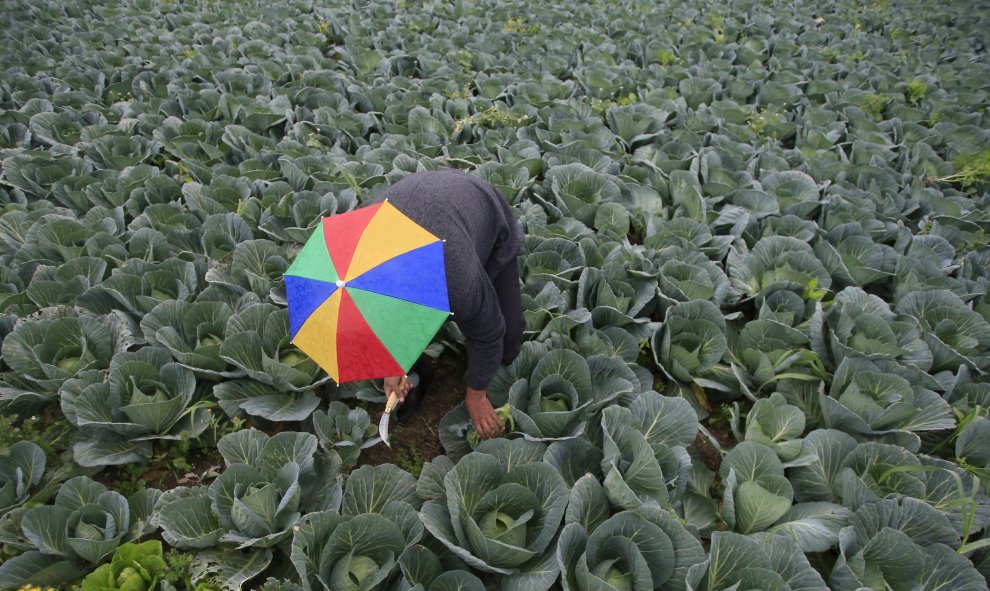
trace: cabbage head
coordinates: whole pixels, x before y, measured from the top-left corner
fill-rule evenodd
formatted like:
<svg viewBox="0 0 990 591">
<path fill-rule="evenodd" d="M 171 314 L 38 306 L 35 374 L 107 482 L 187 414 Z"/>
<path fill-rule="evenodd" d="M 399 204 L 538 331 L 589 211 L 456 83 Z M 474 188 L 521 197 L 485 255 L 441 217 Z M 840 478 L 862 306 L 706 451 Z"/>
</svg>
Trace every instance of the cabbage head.
<svg viewBox="0 0 990 591">
<path fill-rule="evenodd" d="M 76 462 L 84 466 L 98 466 L 148 461 L 152 454 L 152 441 L 156 439 L 177 439 L 199 436 L 210 422 L 209 403 L 195 402 L 196 380 L 191 371 L 173 362 L 165 348 L 145 347 L 136 351 L 118 353 L 111 362 L 109 373 L 105 379 L 94 373 L 67 381 L 62 390 L 61 405 L 64 415 L 81 430 L 73 449 Z"/>
<path fill-rule="evenodd" d="M 220 357 L 220 348 L 225 339 L 227 323 L 234 311 L 226 303 L 207 301 L 188 302 L 184 301 L 164 301 L 151 310 L 142 320 L 140 324 L 144 337 L 150 344 L 165 347 L 177 362 L 194 371 L 197 375 L 211 379 L 242 376 L 245 374 Z"/>
<path fill-rule="evenodd" d="M 420 502 L 415 493 L 416 481 L 411 475 L 392 465 L 361 467 L 349 476 L 339 511 L 322 511 L 305 514 L 293 529 L 290 558 L 306 590 L 353 591 L 382 588 L 398 573 L 399 559 L 423 538 L 424 529 L 417 512 Z"/>
<path fill-rule="evenodd" d="M 327 450 L 334 449 L 340 456 L 344 466 L 352 466 L 356 464 L 361 451 L 381 442 L 377 425 L 372 423 L 368 412 L 362 408 L 351 408 L 339 401 L 331 401 L 328 411 L 318 410 L 313 414 L 313 427 L 322 447 Z"/>
<path fill-rule="evenodd" d="M 780 380 L 794 380 L 815 383 L 825 379 L 827 375 L 823 364 L 815 351 L 809 349 L 809 337 L 802 331 L 772 319 L 756 319 L 748 321 L 729 346 L 730 365 L 744 390 L 753 398 L 765 389 L 778 384 Z"/>
<path fill-rule="evenodd" d="M 614 261 L 605 261 L 601 269 L 589 267 L 582 272 L 578 281 L 575 307 L 587 309 L 591 313 L 593 325 L 598 328 L 619 327 L 640 339 L 648 337 L 650 333 L 649 326 L 649 319 L 657 293 L 655 279 L 637 277 L 629 272 L 625 266 Z M 612 252 L 620 252 L 619 248 Z"/>
<path fill-rule="evenodd" d="M 40 484 L 46 470 L 46 457 L 41 447 L 30 441 L 18 441 L 0 453 L 0 517 L 9 510 L 27 501 L 30 497 L 32 490 Z"/>
<path fill-rule="evenodd" d="M 642 388 L 640 380 L 621 358 L 597 354 L 586 358 L 571 349 L 551 348 L 545 343 L 525 342 L 518 357 L 507 367 L 497 372 L 488 389 L 488 396 L 496 408 L 509 404 L 517 436 L 536 441 L 549 441 L 576 437 L 583 433 L 587 422 L 598 410 L 617 400 L 631 400 Z M 440 426 L 440 437 L 448 454 L 459 456 L 469 452 L 470 448 L 465 440 L 471 424 L 469 416 L 463 404 L 450 411 L 442 420 Z"/>
<path fill-rule="evenodd" d="M 567 502 L 567 487 L 557 470 L 542 460 L 545 446 L 523 440 L 501 440 L 487 441 L 454 465 L 444 455 L 424 467 L 417 488 L 422 496 L 431 498 L 422 508 L 420 518 L 428 531 L 459 558 L 472 567 L 485 572 L 503 574 L 506 586 L 522 578 L 538 576 L 549 586 L 557 576 L 557 568 L 553 558 L 553 541 L 559 530 Z"/>
<path fill-rule="evenodd" d="M 824 319 L 822 348 L 819 352 L 824 361 L 831 359 L 835 367 L 848 356 L 863 357 L 870 360 L 885 359 L 908 365 L 912 365 L 923 371 L 929 371 L 933 365 L 934 357 L 931 350 L 924 340 L 917 324 L 909 319 L 899 319 L 887 303 L 878 297 L 867 293 L 858 287 L 848 287 L 837 294 Z"/>
<path fill-rule="evenodd" d="M 687 589 L 685 580 L 689 569 L 705 560 L 706 554 L 699 540 L 692 535 L 667 510 L 643 507 L 632 511 L 623 511 L 609 518 L 589 532 L 579 523 L 570 523 L 562 530 L 557 548 L 557 561 L 561 571 L 561 581 L 564 591 L 649 591 L 683 591 Z"/>
<path fill-rule="evenodd" d="M 149 523 L 152 510 L 161 492 L 155 489 L 143 489 L 128 498 L 85 476 L 80 476 L 68 480 L 60 487 L 52 504 L 17 510 L 22 512 L 14 522 L 18 524 L 27 551 L 5 561 L 0 567 L 0 585 L 17 587 L 35 577 L 54 585 L 51 578 L 66 574 L 66 561 L 80 560 L 96 565 L 115 551 L 121 543 L 137 539 L 155 530 Z M 79 578 L 78 568 L 69 567 L 67 582 Z"/>
<path fill-rule="evenodd" d="M 745 435 L 736 440 L 755 441 L 771 448 L 782 462 L 792 461 L 801 453 L 803 442 L 801 438 L 806 426 L 806 416 L 801 408 L 788 404 L 784 396 L 779 392 L 775 392 L 768 398 L 762 398 L 753 405 L 746 417 Z M 739 432 L 737 413 L 733 411 L 733 430 Z"/>
<path fill-rule="evenodd" d="M 672 496 L 676 499 L 686 486 L 692 463 L 686 448 L 693 443 L 698 433 L 698 417 L 686 399 L 663 396 L 652 391 L 643 393 L 627 407 L 611 406 L 603 410 L 601 420 L 603 436 L 601 470 L 604 476 L 603 483 L 605 493 L 613 506 L 628 509 L 644 506 L 666 508 L 671 506 Z"/>
<path fill-rule="evenodd" d="M 246 306 L 231 316 L 227 323 L 225 338 L 219 350 L 220 357 L 241 370 L 250 378 L 260 383 L 286 390 L 311 390 L 330 378 L 316 379 L 322 371 L 317 364 L 290 343 L 288 310 L 271 304 L 255 303 Z"/>
<path fill-rule="evenodd" d="M 309 433 L 283 432 L 271 437 L 253 428 L 225 435 L 217 444 L 227 467 L 208 488 L 187 489 L 180 487 L 165 494 L 156 507 L 156 518 L 163 531 L 163 538 L 171 546 L 183 549 L 203 549 L 222 543 L 240 548 L 268 549 L 284 541 L 292 535 L 292 529 L 303 513 L 332 509 L 339 498 L 340 457 L 319 453 L 317 437 Z"/>
<path fill-rule="evenodd" d="M 795 546 L 787 537 L 768 534 L 745 536 L 731 532 L 713 532 L 711 539 L 711 546 L 707 559 L 689 569 L 687 577 L 687 591 L 722 591 L 731 589 L 737 591 L 827 591 L 829 587 L 810 563 L 799 547 Z"/>
<path fill-rule="evenodd" d="M 168 567 L 163 555 L 161 542 L 156 539 L 141 543 L 125 543 L 117 549 L 110 563 L 102 565 L 83 579 L 81 591 L 153 591 L 157 589 L 158 583 L 166 573 Z"/>
<path fill-rule="evenodd" d="M 411 587 L 411 591 L 485 591 L 485 585 L 475 574 L 468 572 L 467 567 L 454 569 L 454 565 L 445 565 L 435 553 L 423 545 L 417 545 L 407 549 L 399 558 L 399 563 L 405 582 Z"/>
<path fill-rule="evenodd" d="M 7 365 L 22 378 L 34 384 L 44 392 L 53 393 L 67 380 L 87 371 L 107 369 L 114 355 L 131 345 L 130 333 L 123 321 L 114 314 L 100 317 L 81 315 L 29 320 L 18 326 L 3 340 L 2 356 Z"/>
<path fill-rule="evenodd" d="M 961 363 L 979 372 L 990 368 L 990 322 L 963 302 L 959 296 L 947 290 L 914 291 L 906 295 L 896 303 L 895 310 L 898 314 L 914 319 L 920 326 L 922 337 L 934 355 L 931 371 L 936 372 L 944 370 L 954 371 Z"/>
<path fill-rule="evenodd" d="M 147 262 L 133 258 L 114 270 L 112 275 L 100 284 L 87 291 L 79 302 L 81 306 L 98 313 L 106 313 L 114 309 L 122 309 L 138 321 L 163 301 L 172 300 L 186 300 L 196 294 L 201 285 L 203 272 L 199 270 L 194 262 L 172 258 L 162 262 Z"/>
<path fill-rule="evenodd" d="M 235 298 L 247 293 L 252 293 L 263 299 L 269 298 L 290 265 L 283 247 L 272 241 L 261 239 L 259 240 L 247 240 L 236 244 L 229 263 L 209 270 L 206 275 L 207 282 L 219 289 L 232 294 Z"/>
<path fill-rule="evenodd" d="M 610 176 L 596 171 L 583 164 L 571 163 L 551 167 L 546 173 L 552 193 L 563 212 L 589 226 L 593 225 L 599 207 L 602 203 L 616 201 L 620 198 L 621 188 L 611 180 Z"/>
<path fill-rule="evenodd" d="M 693 382 L 719 363 L 727 350 L 726 324 L 724 316 L 712 302 L 706 300 L 688 301 L 668 307 L 663 325 L 651 338 L 651 347 L 655 361 L 662 371 L 671 379 L 686 383 Z"/>
<path fill-rule="evenodd" d="M 753 296 L 780 288 L 789 289 L 794 288 L 802 290 L 810 286 L 825 288 L 830 287 L 832 277 L 807 243 L 791 236 L 763 236 L 750 251 L 742 247 L 733 247 L 728 256 L 727 265 L 730 279 L 734 288 L 744 295 Z"/>
<path fill-rule="evenodd" d="M 708 258 L 695 244 L 688 246 L 667 246 L 654 252 L 653 257 L 659 268 L 658 286 L 660 298 L 668 305 L 696 300 L 707 300 L 719 307 L 726 302 L 736 299 L 736 294 L 725 272 Z"/>
<path fill-rule="evenodd" d="M 802 453 L 807 460 L 789 470 L 796 500 L 810 504 L 839 502 L 846 507 L 856 510 L 865 505 L 888 499 L 911 497 L 938 508 L 962 538 L 967 530 L 972 534 L 990 525 L 990 499 L 978 492 L 979 482 L 975 476 L 964 471 L 958 466 L 945 460 L 909 452 L 902 446 L 874 442 L 858 443 L 850 435 L 834 430 L 814 430 L 805 438 Z"/>
<path fill-rule="evenodd" d="M 948 588 L 961 591 L 977 591 L 986 589 L 986 581 L 970 560 L 955 550 L 958 543 L 957 534 L 946 516 L 927 503 L 911 498 L 889 499 L 865 505 L 857 510 L 850 522 L 840 533 L 840 554 L 829 579 L 829 587 L 836 591 L 854 591 L 865 587 L 895 589 L 903 588 L 930 589 Z"/>
<path fill-rule="evenodd" d="M 882 360 L 875 362 L 856 357 L 848 357 L 840 364 L 835 373 L 829 392 L 819 394 L 819 400 L 826 427 L 842 430 L 861 440 L 873 440 L 898 444 L 915 453 L 920 447 L 919 433 L 955 428 L 956 421 L 949 404 L 939 395 L 922 384 L 914 383 L 887 368 Z"/>
</svg>

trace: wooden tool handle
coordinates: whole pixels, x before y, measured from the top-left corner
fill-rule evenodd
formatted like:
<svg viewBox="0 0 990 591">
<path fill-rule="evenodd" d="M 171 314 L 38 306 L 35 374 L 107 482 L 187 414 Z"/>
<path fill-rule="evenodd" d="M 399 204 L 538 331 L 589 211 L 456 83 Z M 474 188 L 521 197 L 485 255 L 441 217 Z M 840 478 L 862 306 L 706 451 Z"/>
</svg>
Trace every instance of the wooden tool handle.
<svg viewBox="0 0 990 591">
<path fill-rule="evenodd" d="M 386 405 L 385 412 L 390 413 L 394 410 L 398 403 L 398 396 L 394 390 L 389 393 Z M 406 376 L 403 376 L 400 381 L 398 385 L 399 389 L 403 388 L 407 382 Z"/>
</svg>

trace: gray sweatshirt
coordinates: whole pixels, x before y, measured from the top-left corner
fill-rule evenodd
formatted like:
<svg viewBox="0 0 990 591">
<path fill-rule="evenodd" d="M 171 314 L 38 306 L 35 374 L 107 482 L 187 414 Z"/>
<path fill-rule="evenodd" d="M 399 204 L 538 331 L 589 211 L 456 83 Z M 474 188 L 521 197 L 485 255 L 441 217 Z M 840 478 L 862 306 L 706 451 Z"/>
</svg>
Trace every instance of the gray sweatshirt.
<svg viewBox="0 0 990 591">
<path fill-rule="evenodd" d="M 508 265 L 514 265 L 523 248 L 523 233 L 509 206 L 494 187 L 479 178 L 458 170 L 445 170 L 413 173 L 403 178 L 383 193 L 391 204 L 432 233 L 446 241 L 444 248 L 448 295 L 453 319 L 465 337 L 468 355 L 467 385 L 472 388 L 484 391 L 501 364 L 505 324 L 493 283 L 494 278 Z"/>
</svg>

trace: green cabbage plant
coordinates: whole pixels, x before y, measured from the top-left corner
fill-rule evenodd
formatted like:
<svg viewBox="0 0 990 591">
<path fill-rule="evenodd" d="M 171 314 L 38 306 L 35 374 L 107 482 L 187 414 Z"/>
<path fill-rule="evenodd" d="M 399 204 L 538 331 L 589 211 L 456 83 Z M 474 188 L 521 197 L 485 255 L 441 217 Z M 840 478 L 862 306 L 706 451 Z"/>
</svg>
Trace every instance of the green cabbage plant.
<svg viewBox="0 0 990 591">
<path fill-rule="evenodd" d="M 670 247 L 678 247 L 671 253 L 691 253 L 700 252 L 711 261 L 723 261 L 735 237 L 714 234 L 711 227 L 707 224 L 684 217 L 675 217 L 669 220 L 657 221 L 652 231 L 648 231 L 644 241 L 644 246 L 659 253 Z M 657 260 L 661 265 L 665 260 Z"/>
<path fill-rule="evenodd" d="M 538 235 L 532 227 L 525 239 L 525 253 L 522 258 L 523 279 L 525 285 L 553 282 L 561 291 L 570 289 L 586 266 L 586 256 L 580 246 L 570 239 L 557 235 Z"/>
<path fill-rule="evenodd" d="M 616 261 L 605 260 L 601 268 L 586 267 L 579 277 L 576 291 L 575 308 L 590 310 L 593 325 L 599 328 L 620 327 L 639 339 L 644 339 L 651 334 L 649 320 L 657 293 L 655 280 L 632 275 L 624 266 Z"/>
<path fill-rule="evenodd" d="M 459 558 L 475 569 L 503 575 L 503 588 L 522 589 L 528 584 L 546 588 L 557 578 L 558 570 L 553 554 L 553 541 L 559 530 L 567 503 L 567 487 L 556 469 L 541 460 L 545 446 L 523 440 L 508 441 L 503 439 L 485 443 L 455 464 L 443 456 L 424 466 L 417 488 L 420 496 L 429 499 L 423 506 L 420 517 L 427 530 Z"/>
<path fill-rule="evenodd" d="M 318 437 L 321 447 L 328 451 L 332 449 L 338 453 L 344 466 L 352 466 L 356 464 L 361 451 L 380 443 L 381 439 L 378 435 L 378 426 L 372 423 L 368 412 L 362 408 L 351 408 L 339 401 L 331 401 L 328 411 L 318 410 L 312 415 L 314 431 Z"/>
<path fill-rule="evenodd" d="M 770 447 L 784 463 L 793 460 L 802 452 L 803 441 L 801 437 L 805 430 L 806 416 L 801 408 L 788 404 L 784 396 L 778 392 L 774 392 L 770 397 L 758 400 L 749 411 L 745 420 L 745 433 L 739 427 L 738 404 L 733 410 L 732 427 L 738 441 L 754 441 Z"/>
<path fill-rule="evenodd" d="M 229 263 L 210 269 L 206 275 L 206 281 L 217 288 L 230 293 L 236 298 L 246 293 L 253 293 L 262 299 L 269 298 L 289 266 L 287 254 L 275 241 L 263 240 L 248 240 L 238 243 L 234 249 Z"/>
<path fill-rule="evenodd" d="M 82 580 L 81 591 L 153 591 L 158 588 L 158 584 L 164 577 L 168 568 L 163 554 L 161 542 L 156 539 L 141 543 L 127 543 L 118 547 L 110 563 L 101 565 Z"/>
<path fill-rule="evenodd" d="M 489 386 L 488 395 L 495 407 L 509 405 L 515 430 L 518 436 L 537 441 L 547 441 L 577 437 L 584 431 L 587 421 L 601 408 L 616 400 L 630 399 L 641 390 L 640 380 L 621 358 L 602 355 L 596 355 L 586 358 L 572 350 L 558 348 L 552 349 L 544 343 L 526 342 L 516 359 L 507 367 L 498 372 Z M 464 404 L 450 411 L 440 422 L 440 437 L 448 454 L 460 456 L 471 450 L 464 439 L 472 426 Z"/>
<path fill-rule="evenodd" d="M 234 312 L 226 303 L 210 301 L 187 302 L 170 300 L 161 302 L 142 319 L 140 324 L 144 337 L 150 344 L 165 347 L 177 362 L 192 370 L 199 376 L 211 379 L 238 377 L 246 374 L 220 357 L 220 348 L 226 336 L 227 323 Z"/>
<path fill-rule="evenodd" d="M 964 364 L 975 370 L 982 371 L 990 367 L 990 321 L 965 304 L 959 296 L 946 290 L 915 291 L 906 295 L 895 304 L 895 310 L 898 314 L 914 319 L 919 325 L 922 337 L 934 355 L 931 371 L 952 370 L 960 364 Z"/>
<path fill-rule="evenodd" d="M 776 386 L 783 380 L 817 383 L 827 378 L 827 372 L 817 353 L 809 348 L 809 337 L 801 331 L 771 319 L 755 319 L 747 322 L 733 339 L 728 352 L 729 364 L 743 392 L 753 400 L 766 389 Z"/>
<path fill-rule="evenodd" d="M 876 241 L 860 223 L 847 223 L 831 229 L 825 236 L 826 240 L 819 241 L 814 248 L 816 254 L 837 281 L 847 285 L 863 287 L 882 282 L 894 275 L 901 258 L 895 249 L 888 245 Z M 829 212 L 836 212 L 840 208 L 836 208 Z"/>
<path fill-rule="evenodd" d="M 690 383 L 705 377 L 707 371 L 716 366 L 722 359 L 727 350 L 726 325 L 724 316 L 712 302 L 704 300 L 677 303 L 667 309 L 664 323 L 651 339 L 651 347 L 654 360 L 663 372 L 671 379 L 686 383 Z"/>
<path fill-rule="evenodd" d="M 901 446 L 873 442 L 859 443 L 848 434 L 834 430 L 814 430 L 805 438 L 802 453 L 807 459 L 788 471 L 797 501 L 810 504 L 822 502 L 835 503 L 854 509 L 886 499 L 913 498 L 933 506 L 948 520 L 960 537 L 974 535 L 990 525 L 990 499 L 980 492 L 977 478 L 951 462 L 933 457 L 911 453 Z"/>
<path fill-rule="evenodd" d="M 725 272 L 713 262 L 692 242 L 689 246 L 677 246 L 673 245 L 654 251 L 653 256 L 659 271 L 658 285 L 660 299 L 668 306 L 681 302 L 688 302 L 696 300 L 707 300 L 719 307 L 724 303 L 734 300 L 737 296 Z"/>
<path fill-rule="evenodd" d="M 416 481 L 412 476 L 392 465 L 365 466 L 353 472 L 348 478 L 339 511 L 322 511 L 309 513 L 301 518 L 293 531 L 291 546 L 291 561 L 306 590 L 349 591 L 382 588 L 400 577 L 399 560 L 422 539 L 424 528 L 417 512 L 420 502 L 416 495 Z"/>
<path fill-rule="evenodd" d="M 727 261 L 728 274 L 733 285 L 740 293 L 750 296 L 780 288 L 788 289 L 794 287 L 801 289 L 813 284 L 822 288 L 830 288 L 832 278 L 807 243 L 791 236 L 764 236 L 749 250 L 743 245 L 738 244 L 731 249 Z"/>
<path fill-rule="evenodd" d="M 760 308 L 756 318 L 763 320 L 770 320 L 796 329 L 802 330 L 810 324 L 818 308 L 818 300 L 813 298 L 805 299 L 804 294 L 794 290 L 779 289 L 757 297 L 756 302 Z"/>
<path fill-rule="evenodd" d="M 411 587 L 410 591 L 485 591 L 485 584 L 476 575 L 468 571 L 468 567 L 459 565 L 455 568 L 445 565 L 435 553 L 423 545 L 416 545 L 408 548 L 399 558 L 399 564 L 404 580 Z"/>
<path fill-rule="evenodd" d="M 249 380 L 230 380 L 216 384 L 213 393 L 229 416 L 252 415 L 273 421 L 301 421 L 309 417 L 319 404 L 319 399 L 313 391 L 330 379 L 317 364 L 289 342 L 288 311 L 272 304 L 252 303 L 245 306 L 228 319 L 224 340 L 219 349 L 219 357 L 242 371 Z"/>
<path fill-rule="evenodd" d="M 354 209 L 358 203 L 352 196 L 336 194 L 329 192 L 320 194 L 310 191 L 289 192 L 285 197 L 265 209 L 260 216 L 259 229 L 278 242 L 293 242 L 304 245 L 313 231 L 313 224 L 324 216 L 339 214 Z"/>
<path fill-rule="evenodd" d="M 18 326 L 2 341 L 2 356 L 5 363 L 22 378 L 44 393 L 54 394 L 65 381 L 88 371 L 107 369 L 115 354 L 126 349 L 131 343 L 131 336 L 125 322 L 115 314 L 98 317 L 86 315 L 36 319 L 26 321 Z"/>
<path fill-rule="evenodd" d="M 0 517 L 11 509 L 25 503 L 30 497 L 31 493 L 40 483 L 44 475 L 46 467 L 46 457 L 43 450 L 36 444 L 30 441 L 17 441 L 0 454 Z"/>
<path fill-rule="evenodd" d="M 68 420 L 79 429 L 73 449 L 75 461 L 82 466 L 104 466 L 148 461 L 152 457 L 154 440 L 167 439 L 175 440 L 199 436 L 210 423 L 210 402 L 197 399 L 196 382 L 193 372 L 173 362 L 167 350 L 159 347 L 145 347 L 132 352 L 119 352 L 111 361 L 108 375 L 104 377 L 94 372 L 67 381 L 62 387 L 61 408 Z"/>
<path fill-rule="evenodd" d="M 173 258 L 163 262 L 149 262 L 133 259 L 114 270 L 113 274 L 100 284 L 87 291 L 80 301 L 80 305 L 96 313 L 106 313 L 114 309 L 122 309 L 138 321 L 160 303 L 167 300 L 185 300 L 194 296 L 201 287 L 203 274 L 193 262 Z"/>
<path fill-rule="evenodd" d="M 171 546 L 182 549 L 201 549 L 223 544 L 239 548 L 268 549 L 292 537 L 293 527 L 304 513 L 333 509 L 339 501 L 340 458 L 319 452 L 317 436 L 305 433 L 285 432 L 270 437 L 254 428 L 225 435 L 217 445 L 226 465 L 224 471 L 209 487 L 189 488 L 179 487 L 164 494 L 156 506 L 155 515 L 165 541 Z"/>
<path fill-rule="evenodd" d="M 745 536 L 731 532 L 714 532 L 711 538 L 711 545 L 707 559 L 689 569 L 686 582 L 688 591 L 763 591 L 770 589 L 777 591 L 826 591 L 830 588 L 809 562 L 807 557 L 787 537 L 768 534 Z"/>
<path fill-rule="evenodd" d="M 318 365 L 289 342 L 288 311 L 272 304 L 256 303 L 250 304 L 239 310 L 228 319 L 225 336 L 219 352 L 220 357 L 241 370 L 250 378 L 264 384 L 287 390 L 311 390 L 328 379 L 316 380 L 321 371 Z"/>
<path fill-rule="evenodd" d="M 24 294 L 39 308 L 76 304 L 79 297 L 95 286 L 99 286 L 106 276 L 109 266 L 106 260 L 86 256 L 76 258 L 57 266 L 41 265 L 36 268 Z M 91 310 L 97 313 L 106 313 L 111 310 Z M 8 304 L 14 303 L 8 300 Z"/>
<path fill-rule="evenodd" d="M 604 202 L 616 201 L 620 198 L 621 190 L 618 184 L 611 180 L 609 176 L 598 172 L 579 162 L 551 167 L 546 173 L 552 193 L 565 213 L 587 225 L 592 226 L 599 206 Z"/>
<path fill-rule="evenodd" d="M 59 266 L 81 256 L 89 255 L 95 256 L 100 253 L 91 253 L 87 248 L 87 243 L 99 226 L 100 219 L 93 223 L 78 219 L 73 216 L 54 213 L 46 213 L 31 222 L 23 234 L 17 237 L 21 241 L 10 263 L 19 267 L 21 273 L 32 274 L 39 265 Z M 9 166 L 13 164 L 12 159 L 6 159 L 5 164 L 5 173 Z"/>
<path fill-rule="evenodd" d="M 848 520 L 849 510 L 838 504 L 823 502 L 794 504 L 794 487 L 785 475 L 785 467 L 771 448 L 761 443 L 746 441 L 739 444 L 726 455 L 719 469 L 725 486 L 721 516 L 726 524 L 739 533 L 748 534 L 767 531 L 784 536 L 790 543 L 806 552 L 819 552 L 829 550 L 838 540 L 838 531 Z"/>
<path fill-rule="evenodd" d="M 588 532 L 580 523 L 568 523 L 562 531 L 557 547 L 557 560 L 561 573 L 561 583 L 564 591 L 589 591 L 593 589 L 623 591 L 644 590 L 683 591 L 687 588 L 686 579 L 689 569 L 705 560 L 706 555 L 700 541 L 691 534 L 669 513 L 659 508 L 643 507 L 635 510 L 619 512 Z"/>
<path fill-rule="evenodd" d="M 934 357 L 915 322 L 898 318 L 885 301 L 856 287 L 848 287 L 837 294 L 832 305 L 824 315 L 821 335 L 813 334 L 812 345 L 825 362 L 829 362 L 832 367 L 839 365 L 847 356 L 862 357 L 870 360 L 885 359 L 908 365 L 912 365 L 923 371 L 929 371 L 933 365 Z"/>
<path fill-rule="evenodd" d="M 601 420 L 603 437 L 601 466 L 604 490 L 611 504 L 624 509 L 634 509 L 641 506 L 666 508 L 676 501 L 687 485 L 692 463 L 686 448 L 693 443 L 698 433 L 698 419 L 690 404 L 682 398 L 666 397 L 651 391 L 640 394 L 628 407 L 611 406 L 603 410 Z"/>
<path fill-rule="evenodd" d="M 852 591 L 864 588 L 911 588 L 930 589 L 949 588 L 962 591 L 978 591 L 986 588 L 986 581 L 968 558 L 956 551 L 958 544 L 957 534 L 946 516 L 924 502 L 909 498 L 898 500 L 890 499 L 867 504 L 858 509 L 847 526 L 840 533 L 840 554 L 829 578 L 829 588 L 839 591 Z"/>
<path fill-rule="evenodd" d="M 143 489 L 127 498 L 84 476 L 68 479 L 59 489 L 52 504 L 23 509 L 17 521 L 26 551 L 5 561 L 0 567 L 0 587 L 16 587 L 29 582 L 41 585 L 57 585 L 70 582 L 80 577 L 75 561 L 80 560 L 94 565 L 100 563 L 123 543 L 143 537 L 156 529 L 150 523 L 153 508 L 161 492 L 155 489 Z"/>
<path fill-rule="evenodd" d="M 202 251 L 202 218 L 175 201 L 162 203 L 156 203 L 148 206 L 129 224 L 129 230 L 136 232 L 145 231 L 153 231 L 165 236 L 168 245 L 172 253 L 189 252 L 194 253 Z"/>
<path fill-rule="evenodd" d="M 844 431 L 862 440 L 875 440 L 899 444 L 911 451 L 917 451 L 920 446 L 919 433 L 952 429 L 957 423 L 948 403 L 939 395 L 922 384 L 912 382 L 884 366 L 882 361 L 873 362 L 862 358 L 845 358 L 836 370 L 829 392 L 819 394 L 824 426 Z"/>
</svg>

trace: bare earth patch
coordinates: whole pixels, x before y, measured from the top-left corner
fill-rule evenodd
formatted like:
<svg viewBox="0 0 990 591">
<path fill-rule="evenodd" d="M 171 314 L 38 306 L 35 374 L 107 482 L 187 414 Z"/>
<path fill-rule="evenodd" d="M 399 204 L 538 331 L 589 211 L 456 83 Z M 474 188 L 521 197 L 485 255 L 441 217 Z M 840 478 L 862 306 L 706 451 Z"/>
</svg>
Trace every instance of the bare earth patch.
<svg viewBox="0 0 990 591">
<path fill-rule="evenodd" d="M 382 443 L 363 451 L 358 461 L 358 466 L 369 465 L 394 464 L 418 476 L 423 464 L 444 453 L 437 431 L 440 421 L 448 411 L 463 401 L 466 387 L 463 378 L 466 368 L 465 358 L 447 352 L 435 361 L 433 381 L 417 414 L 405 425 L 399 425 L 393 416 L 390 428 L 391 449 Z M 373 409 L 369 408 L 374 424 L 378 423 L 383 407 L 378 406 Z"/>
</svg>

